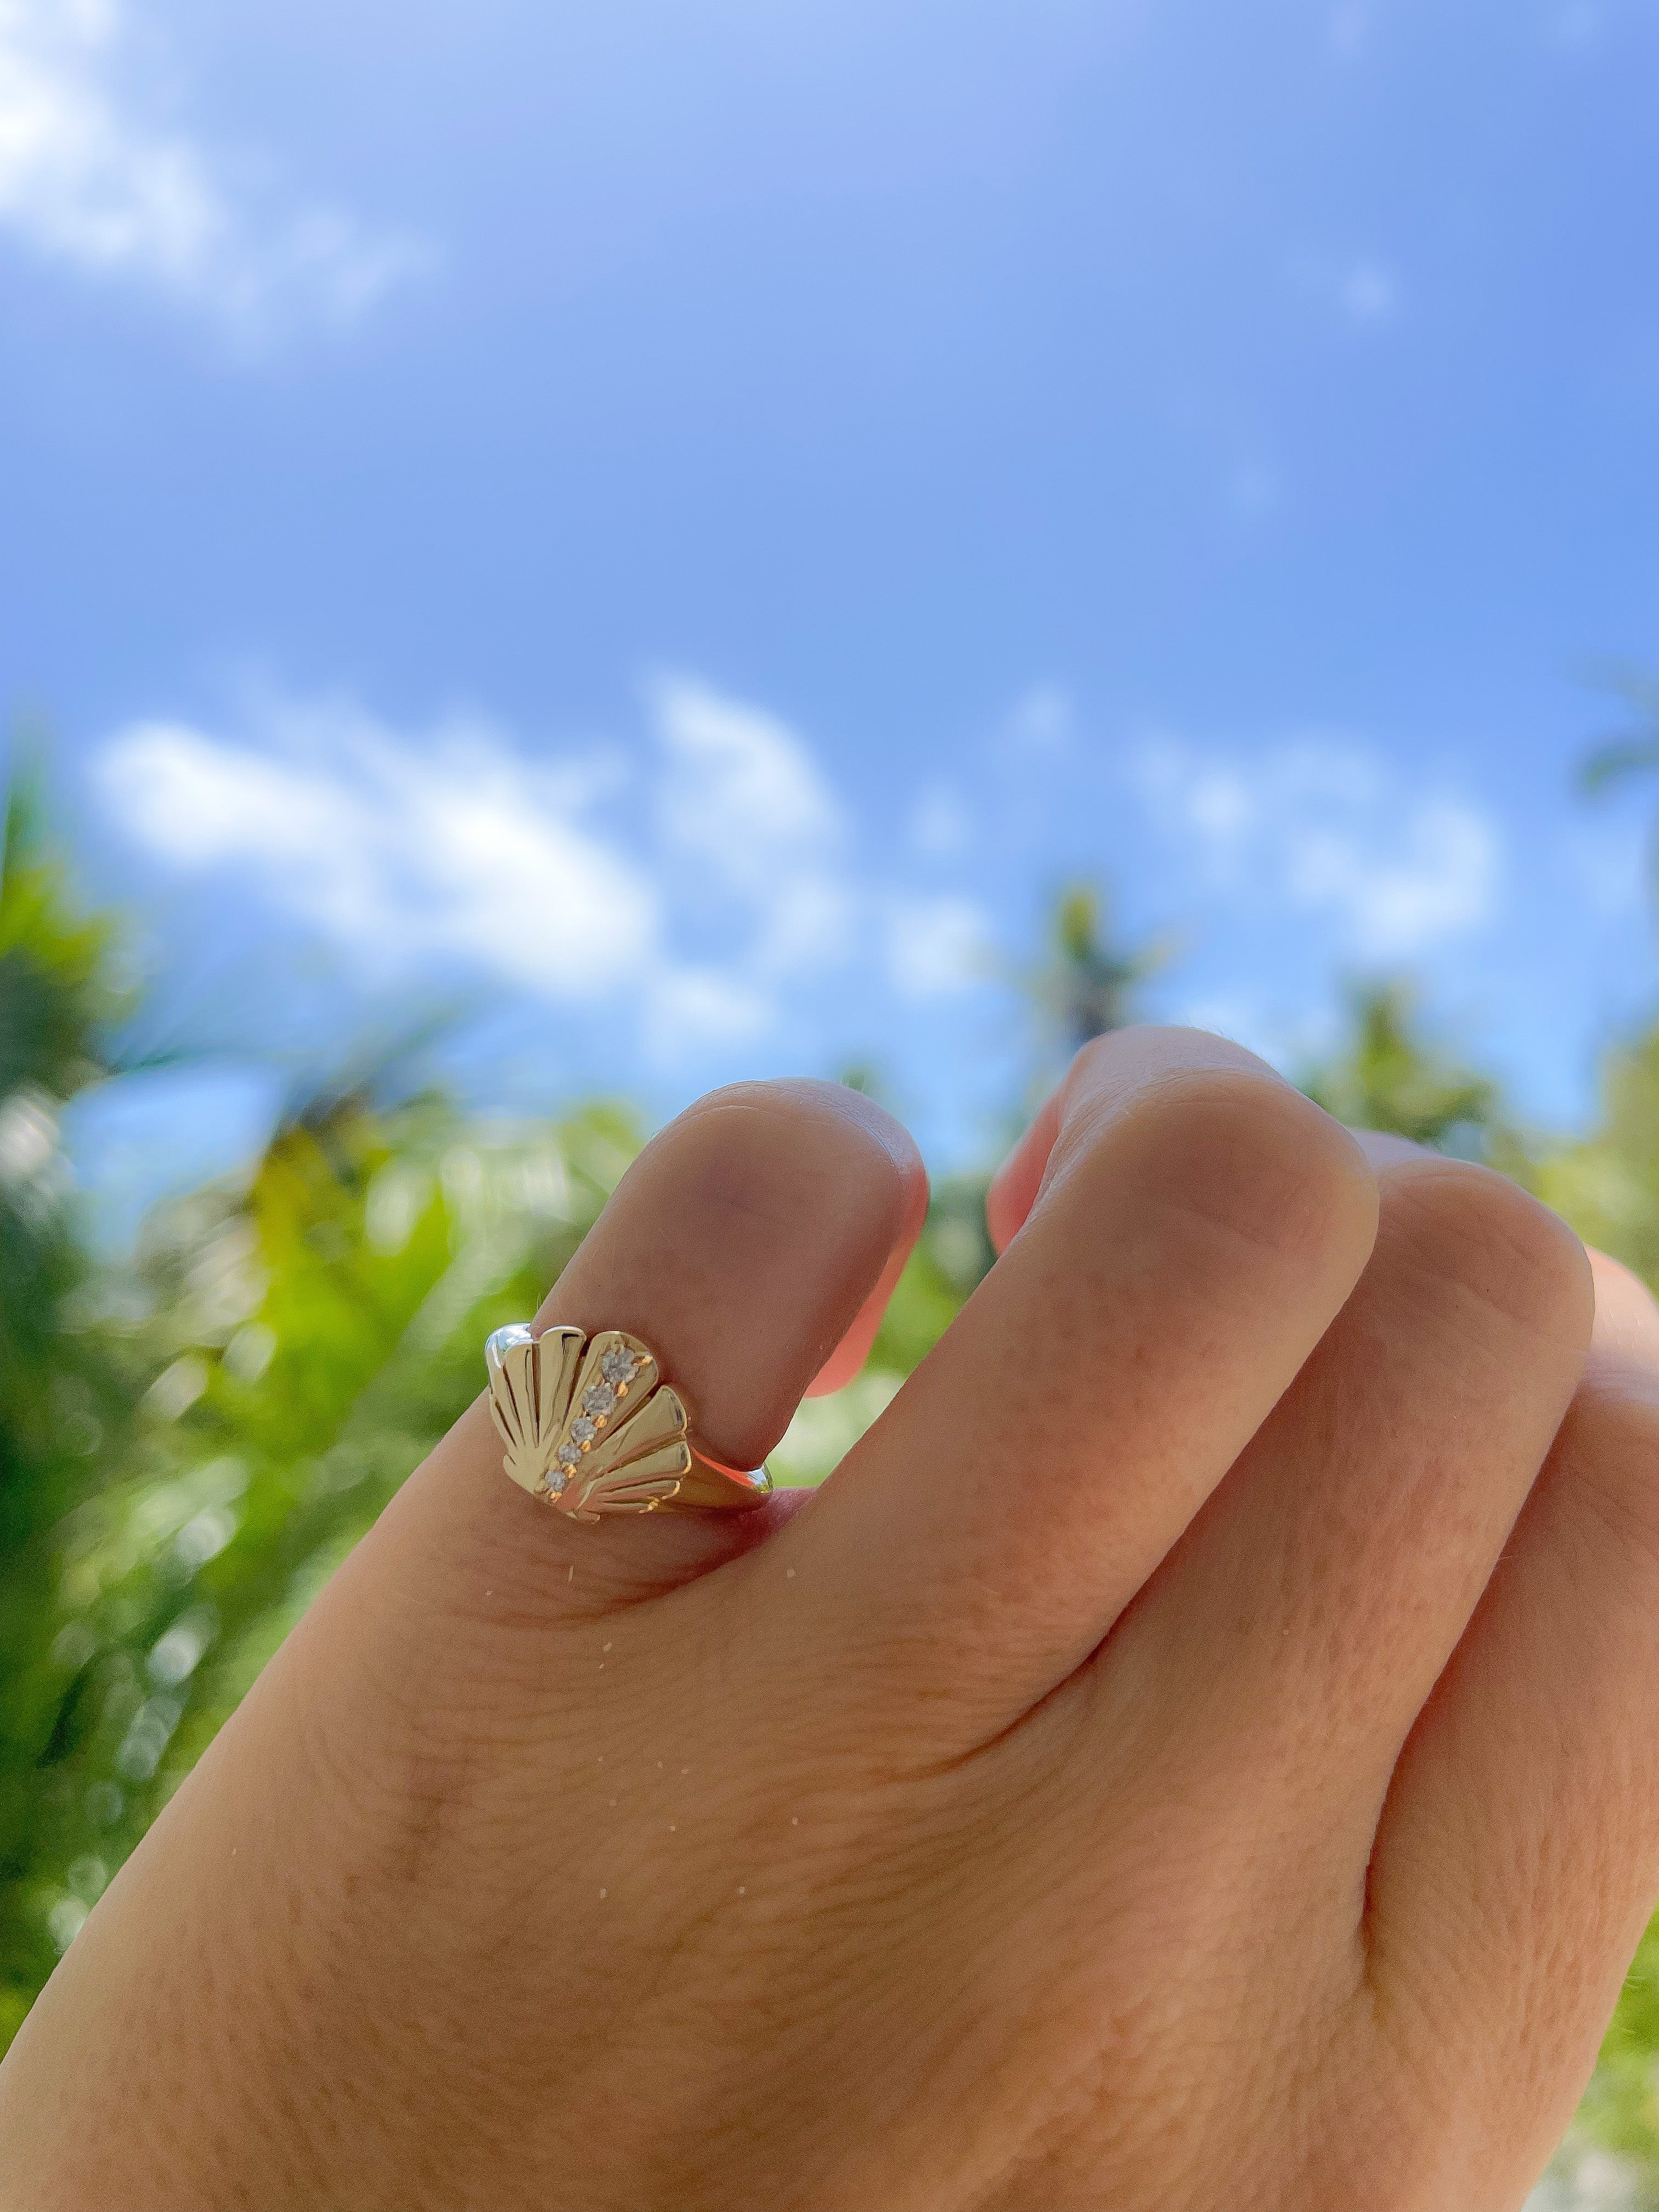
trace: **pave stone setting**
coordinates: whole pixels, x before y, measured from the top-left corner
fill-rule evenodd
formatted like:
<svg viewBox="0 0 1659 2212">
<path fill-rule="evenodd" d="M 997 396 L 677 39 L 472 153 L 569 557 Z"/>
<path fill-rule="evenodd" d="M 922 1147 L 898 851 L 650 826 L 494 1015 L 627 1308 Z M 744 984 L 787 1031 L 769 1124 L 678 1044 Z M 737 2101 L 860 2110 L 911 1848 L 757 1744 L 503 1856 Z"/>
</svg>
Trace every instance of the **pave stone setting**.
<svg viewBox="0 0 1659 2212">
<path fill-rule="evenodd" d="M 620 1345 L 610 1347 L 599 1363 L 601 1379 L 590 1386 L 582 1395 L 583 1411 L 569 1422 L 566 1440 L 559 1446 L 546 1479 L 546 1493 L 556 1498 L 563 1495 L 582 1457 L 594 1449 L 642 1365 L 641 1359 L 629 1346 Z"/>
<path fill-rule="evenodd" d="M 503 1469 L 520 1487 L 572 1518 L 592 1522 L 609 1515 L 659 1510 L 677 1498 L 695 1458 L 687 1439 L 688 1411 L 676 1391 L 660 1382 L 656 1357 L 647 1346 L 619 1330 L 601 1332 L 595 1341 L 568 1324 L 536 1335 L 529 1323 L 513 1323 L 494 1333 L 486 1346 L 491 1417 L 506 1448 Z"/>
</svg>

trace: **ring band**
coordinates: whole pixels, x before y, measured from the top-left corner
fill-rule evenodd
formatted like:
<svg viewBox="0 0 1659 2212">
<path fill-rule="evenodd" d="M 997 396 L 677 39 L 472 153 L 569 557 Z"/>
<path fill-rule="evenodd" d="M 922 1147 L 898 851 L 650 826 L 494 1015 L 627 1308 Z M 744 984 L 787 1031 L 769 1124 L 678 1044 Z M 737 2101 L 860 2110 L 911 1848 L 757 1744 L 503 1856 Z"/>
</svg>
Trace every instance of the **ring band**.
<svg viewBox="0 0 1659 2212">
<path fill-rule="evenodd" d="M 621 1330 L 599 1331 L 590 1340 L 574 1327 L 555 1327 L 536 1336 L 528 1323 L 514 1323 L 495 1331 L 485 1344 L 491 1417 L 506 1448 L 503 1469 L 522 1489 L 573 1519 L 591 1523 L 614 1514 L 693 1510 L 744 1510 L 763 1504 L 773 1487 L 766 1468 L 746 1472 L 728 1468 L 697 1449 L 690 1441 L 691 1417 L 681 1393 L 662 1380 L 657 1356 L 638 1338 Z"/>
<path fill-rule="evenodd" d="M 735 1510 L 747 1510 L 763 1504 L 772 1492 L 774 1483 L 766 1467 L 750 1471 L 732 1469 L 711 1460 L 693 1446 L 690 1446 L 691 1464 L 674 1501 L 677 1507 Z"/>
</svg>

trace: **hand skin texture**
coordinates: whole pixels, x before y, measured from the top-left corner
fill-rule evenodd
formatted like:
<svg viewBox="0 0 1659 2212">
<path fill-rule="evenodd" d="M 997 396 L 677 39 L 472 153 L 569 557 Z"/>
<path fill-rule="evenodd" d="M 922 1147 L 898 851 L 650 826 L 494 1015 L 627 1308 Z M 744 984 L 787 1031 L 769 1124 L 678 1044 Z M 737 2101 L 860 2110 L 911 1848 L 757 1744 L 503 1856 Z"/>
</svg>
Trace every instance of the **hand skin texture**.
<svg viewBox="0 0 1659 2212">
<path fill-rule="evenodd" d="M 1344 1131 L 1249 1055 L 1208 1036 L 1142 1030 L 1091 1046 L 996 1183 L 990 1212 L 1001 1259 L 938 1347 L 823 1490 L 744 1519 L 662 1516 L 586 1528 L 546 1511 L 507 1482 L 483 1404 L 472 1407 L 331 1582 L 89 1919 L 0 2069 L 0 2207 L 31 2212 L 1484 2212 L 1518 2208 L 1570 2118 L 1659 1881 L 1659 1319 L 1646 1294 L 1498 1176 Z M 849 1331 L 867 1334 L 926 1197 L 914 1148 L 874 1106 L 831 1085 L 741 1085 L 695 1106 L 649 1147 L 549 1298 L 542 1319 L 639 1331 L 690 1395 L 711 1451 L 752 1465 Z"/>
</svg>

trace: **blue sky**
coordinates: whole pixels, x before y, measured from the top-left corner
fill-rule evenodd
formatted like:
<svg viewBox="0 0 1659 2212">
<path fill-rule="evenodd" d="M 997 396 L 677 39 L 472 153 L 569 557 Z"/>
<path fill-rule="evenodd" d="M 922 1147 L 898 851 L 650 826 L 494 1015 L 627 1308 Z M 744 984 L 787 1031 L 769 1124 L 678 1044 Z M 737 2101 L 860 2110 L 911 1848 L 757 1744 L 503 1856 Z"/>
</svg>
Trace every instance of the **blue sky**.
<svg viewBox="0 0 1659 2212">
<path fill-rule="evenodd" d="M 971 1154 L 1020 1087 L 1031 1045 L 1004 977 L 1031 956 L 1056 884 L 1099 876 L 1127 935 L 1176 941 L 1155 1011 L 1229 1030 L 1292 1067 L 1333 1035 L 1342 976 L 1409 971 L 1435 1017 L 1547 1121 L 1583 1115 L 1597 1051 L 1652 995 L 1640 795 L 1589 808 L 1572 795 L 1572 764 L 1615 711 L 1586 682 L 1608 656 L 1659 663 L 1659 0 L 1263 0 L 1249 9 L 1133 0 L 611 0 L 603 9 L 476 0 L 0 0 L 0 698 L 51 715 L 60 796 L 91 884 L 138 914 L 163 1029 L 319 1059 L 441 1010 L 455 1073 L 480 1100 L 520 1107 L 623 1086 L 658 1113 L 730 1075 L 873 1060 L 939 1158 Z M 88 1118 L 83 1165 L 232 1153 L 256 1132 L 272 1080 L 232 1072 Z"/>
</svg>

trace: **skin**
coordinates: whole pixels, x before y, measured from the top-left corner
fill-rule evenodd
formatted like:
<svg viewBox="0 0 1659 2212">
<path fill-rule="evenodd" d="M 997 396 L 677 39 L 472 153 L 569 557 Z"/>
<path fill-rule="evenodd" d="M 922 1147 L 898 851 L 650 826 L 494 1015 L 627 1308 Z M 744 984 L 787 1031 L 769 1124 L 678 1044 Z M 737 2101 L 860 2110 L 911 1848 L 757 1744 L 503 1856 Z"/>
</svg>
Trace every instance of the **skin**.
<svg viewBox="0 0 1659 2212">
<path fill-rule="evenodd" d="M 0 2069 L 0 2204 L 8 2212 L 522 2211 L 1030 2212 L 1503 2212 L 1520 2205 L 1571 2116 L 1659 1881 L 1659 1314 L 1633 1280 L 1493 1174 L 1345 1132 L 1241 1050 L 1188 1032 L 1126 1031 L 1088 1048 L 996 1182 L 989 1212 L 1001 1259 L 944 1340 L 822 1492 L 744 1518 L 658 1516 L 589 1529 L 554 1516 L 507 1483 L 483 1405 L 472 1407 L 335 1577 L 93 1914 Z M 634 1328 L 659 1349 L 717 1458 L 754 1464 L 817 1374 L 844 1372 L 920 1223 L 925 1185 L 908 1139 L 870 1103 L 831 1086 L 780 1083 L 716 1093 L 658 1138 L 551 1294 L 540 1319 Z"/>
</svg>

